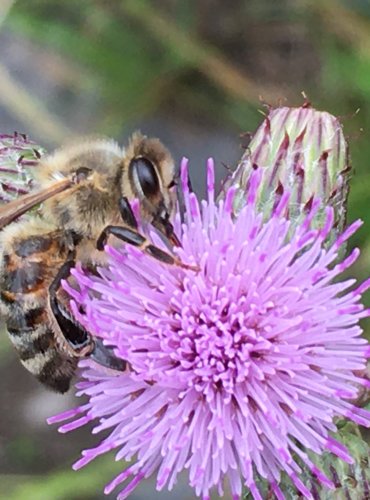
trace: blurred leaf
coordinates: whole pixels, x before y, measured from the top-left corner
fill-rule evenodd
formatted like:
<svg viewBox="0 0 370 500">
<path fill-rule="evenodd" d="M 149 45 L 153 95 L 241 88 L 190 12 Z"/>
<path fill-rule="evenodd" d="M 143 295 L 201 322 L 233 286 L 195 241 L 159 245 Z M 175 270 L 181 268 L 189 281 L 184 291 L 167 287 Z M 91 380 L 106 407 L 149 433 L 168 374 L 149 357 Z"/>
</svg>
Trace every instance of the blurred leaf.
<svg viewBox="0 0 370 500">
<path fill-rule="evenodd" d="M 43 477 L 25 479 L 21 477 L 4 475 L 0 477 L 0 482 L 2 491 L 0 494 L 0 500 L 76 500 L 83 497 L 92 498 L 96 495 L 100 496 L 108 479 L 114 475 L 119 473 L 123 468 L 122 463 L 114 461 L 113 457 L 110 455 L 97 460 L 87 467 L 77 472 L 70 470 L 64 470 L 52 473 Z"/>
<path fill-rule="evenodd" d="M 120 16 L 114 16 L 112 12 L 100 8 L 94 3 L 90 9 L 77 13 L 73 23 L 56 15 L 49 18 L 44 10 L 40 12 L 26 9 L 15 9 L 9 19 L 9 24 L 14 30 L 71 58 L 90 70 L 91 78 L 85 84 L 87 91 L 97 93 L 104 99 L 111 103 L 117 115 L 121 116 L 120 125 L 131 118 L 136 111 L 142 109 L 142 102 L 147 100 L 148 94 L 157 101 L 159 96 L 157 90 L 167 78 L 169 73 L 174 74 L 180 66 L 178 56 L 167 51 L 160 51 L 142 35 L 141 31 L 134 28 L 132 23 Z"/>
</svg>

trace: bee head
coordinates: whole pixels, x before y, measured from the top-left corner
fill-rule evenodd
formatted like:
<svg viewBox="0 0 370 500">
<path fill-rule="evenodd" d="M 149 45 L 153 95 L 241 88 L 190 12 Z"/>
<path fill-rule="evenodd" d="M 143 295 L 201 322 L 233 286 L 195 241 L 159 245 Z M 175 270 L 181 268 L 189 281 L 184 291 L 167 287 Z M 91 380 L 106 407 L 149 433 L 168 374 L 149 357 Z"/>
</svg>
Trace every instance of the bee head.
<svg viewBox="0 0 370 500">
<path fill-rule="evenodd" d="M 162 232 L 166 234 L 167 232 L 165 228 L 169 221 L 175 202 L 173 189 L 174 183 L 174 162 L 172 157 L 168 150 L 158 139 L 148 138 L 137 133 L 132 136 L 126 152 L 123 178 L 122 179 L 122 185 L 123 193 L 139 200 L 143 218 L 148 220 Z M 131 193 L 124 192 L 128 181 Z"/>
</svg>

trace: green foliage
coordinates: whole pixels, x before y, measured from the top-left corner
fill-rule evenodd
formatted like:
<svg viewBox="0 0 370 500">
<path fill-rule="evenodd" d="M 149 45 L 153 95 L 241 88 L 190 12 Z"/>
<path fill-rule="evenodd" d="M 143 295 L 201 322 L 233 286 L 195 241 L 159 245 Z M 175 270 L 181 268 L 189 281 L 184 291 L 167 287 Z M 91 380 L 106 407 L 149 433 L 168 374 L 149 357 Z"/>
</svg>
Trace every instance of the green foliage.
<svg viewBox="0 0 370 500">
<path fill-rule="evenodd" d="M 338 423 L 338 431 L 333 437 L 338 441 L 346 446 L 352 456 L 355 460 L 354 464 L 348 464 L 344 462 L 330 453 L 325 453 L 319 457 L 309 452 L 309 457 L 318 468 L 334 483 L 335 487 L 333 490 L 318 487 L 318 481 L 312 479 L 312 474 L 305 465 L 301 462 L 302 472 L 300 475 L 307 488 L 312 491 L 312 487 L 315 486 L 318 500 L 333 500 L 364 499 L 368 498 L 368 482 L 370 478 L 370 471 L 368 464 L 370 450 L 369 446 L 360 433 L 357 425 L 343 421 Z M 302 496 L 298 495 L 290 480 L 287 475 L 283 475 L 280 486 L 285 496 L 285 500 L 300 500 Z M 268 499 L 272 498 L 265 481 L 261 480 L 258 485 L 262 493 L 264 498 Z M 248 493 L 243 500 L 252 500 L 252 496 Z"/>
<path fill-rule="evenodd" d="M 141 114 L 144 108 L 146 112 L 157 101 L 159 89 L 165 84 L 169 74 L 174 75 L 179 68 L 178 59 L 170 52 L 160 51 L 152 44 L 127 20 L 94 4 L 88 6 L 82 2 L 72 7 L 68 2 L 56 7 L 52 17 L 44 4 L 37 9 L 29 4 L 23 5 L 21 9 L 14 9 L 8 24 L 17 31 L 73 60 L 77 67 L 81 65 L 87 76 L 81 84 L 81 90 L 99 95 L 104 100 L 108 110 L 112 115 L 110 122 L 116 121 L 116 132 L 121 128 L 122 124 Z"/>
<path fill-rule="evenodd" d="M 97 460 L 88 467 L 78 472 L 72 471 L 66 464 L 61 470 L 39 478 L 26 478 L 2 475 L 0 478 L 1 487 L 0 500 L 75 500 L 99 498 L 99 492 L 103 491 L 107 478 L 112 477 L 117 474 L 122 470 L 122 463 L 116 463 L 111 455 Z"/>
</svg>

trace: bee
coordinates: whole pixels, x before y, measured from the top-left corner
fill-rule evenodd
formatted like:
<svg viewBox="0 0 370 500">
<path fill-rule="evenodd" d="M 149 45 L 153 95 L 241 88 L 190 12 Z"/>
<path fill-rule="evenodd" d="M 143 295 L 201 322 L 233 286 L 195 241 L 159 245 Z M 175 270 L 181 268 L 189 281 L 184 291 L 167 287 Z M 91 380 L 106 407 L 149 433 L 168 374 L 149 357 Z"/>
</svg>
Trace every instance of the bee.
<svg viewBox="0 0 370 500">
<path fill-rule="evenodd" d="M 70 271 L 78 260 L 85 268 L 94 269 L 96 265 L 104 263 L 103 248 L 110 235 L 129 244 L 135 245 L 153 257 L 168 264 L 188 267 L 173 254 L 160 249 L 138 231 L 138 224 L 129 202 L 138 198 L 141 218 L 156 228 L 170 247 L 180 245 L 170 220 L 175 200 L 175 172 L 173 159 L 166 147 L 159 140 L 134 133 L 126 150 L 110 139 L 100 138 L 87 139 L 68 145 L 40 160 L 34 172 L 40 189 L 0 207 L 0 280 L 0 307 L 5 316 L 8 333 L 24 367 L 46 386 L 60 393 L 66 392 L 69 388 L 80 358 L 87 356 L 104 366 L 121 371 L 126 370 L 126 362 L 115 357 L 113 352 L 75 320 L 69 310 L 69 298 L 61 286 L 61 280 L 70 278 Z M 40 214 L 25 213 L 41 202 Z M 18 221 L 14 220 L 23 214 L 27 214 Z"/>
</svg>

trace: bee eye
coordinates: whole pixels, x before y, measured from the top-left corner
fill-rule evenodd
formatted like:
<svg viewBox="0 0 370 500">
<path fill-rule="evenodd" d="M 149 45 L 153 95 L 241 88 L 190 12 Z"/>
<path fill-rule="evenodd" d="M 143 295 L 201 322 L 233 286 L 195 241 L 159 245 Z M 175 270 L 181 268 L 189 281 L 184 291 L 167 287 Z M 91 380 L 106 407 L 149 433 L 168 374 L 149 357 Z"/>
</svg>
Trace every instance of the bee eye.
<svg viewBox="0 0 370 500">
<path fill-rule="evenodd" d="M 137 158 L 132 160 L 130 164 L 130 168 L 133 178 L 135 184 L 138 191 L 143 193 L 145 197 L 149 197 L 155 195 L 159 192 L 160 188 L 158 176 L 152 163 L 148 159 L 141 157 L 143 158 Z"/>
</svg>

